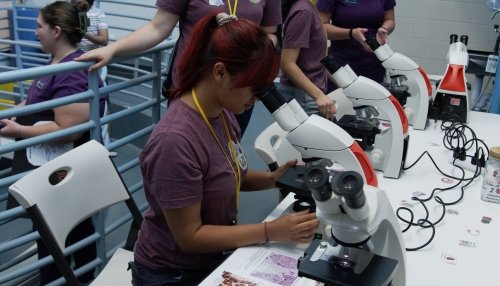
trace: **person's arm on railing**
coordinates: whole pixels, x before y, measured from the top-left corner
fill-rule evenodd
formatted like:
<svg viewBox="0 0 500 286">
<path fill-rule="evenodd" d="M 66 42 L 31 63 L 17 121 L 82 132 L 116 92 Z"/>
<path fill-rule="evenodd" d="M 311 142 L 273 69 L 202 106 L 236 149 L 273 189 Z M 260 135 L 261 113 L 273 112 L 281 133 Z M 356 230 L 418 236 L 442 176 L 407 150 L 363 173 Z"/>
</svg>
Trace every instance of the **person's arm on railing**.
<svg viewBox="0 0 500 286">
<path fill-rule="evenodd" d="M 153 47 L 161 42 L 169 36 L 174 28 L 180 17 L 163 9 L 159 8 L 153 18 L 149 23 L 123 38 L 113 43 L 101 48 L 90 51 L 75 59 L 78 61 L 86 61 L 95 60 L 96 64 L 92 65 L 89 70 L 91 71 L 104 66 L 115 56 L 127 55 L 137 53 Z"/>
</svg>

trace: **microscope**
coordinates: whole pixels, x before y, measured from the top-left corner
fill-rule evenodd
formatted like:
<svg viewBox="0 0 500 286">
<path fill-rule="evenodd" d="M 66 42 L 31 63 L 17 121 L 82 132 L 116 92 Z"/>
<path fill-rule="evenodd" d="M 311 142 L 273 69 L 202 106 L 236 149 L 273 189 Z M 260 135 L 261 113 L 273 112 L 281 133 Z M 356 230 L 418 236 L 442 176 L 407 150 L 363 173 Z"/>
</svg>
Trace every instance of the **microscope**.
<svg viewBox="0 0 500 286">
<path fill-rule="evenodd" d="M 408 120 L 400 103 L 383 86 L 372 80 L 365 77 L 356 75 L 349 65 L 340 66 L 332 57 L 328 56 L 321 61 L 330 73 L 337 86 L 341 88 L 346 97 L 349 98 L 356 112 L 363 111 L 370 111 L 365 116 L 374 117 L 380 121 L 381 130 L 380 134 L 376 135 L 373 146 L 364 150 L 367 153 L 374 168 L 384 172 L 384 177 L 394 178 L 398 178 L 405 161 L 409 142 L 408 127 Z M 337 123 L 342 127 L 342 119 Z M 339 105 L 338 110 L 345 107 Z"/>
<path fill-rule="evenodd" d="M 388 44 L 380 45 L 375 37 L 369 37 L 366 42 L 380 61 L 382 65 L 387 71 L 391 80 L 390 85 L 387 87 L 391 94 L 395 96 L 404 108 L 404 110 L 410 124 L 414 129 L 421 130 L 425 130 L 428 120 L 428 111 L 432 101 L 432 87 L 428 77 L 424 70 L 412 60 L 404 55 L 392 51 Z"/>
<path fill-rule="evenodd" d="M 406 257 L 403 237 L 396 216 L 385 191 L 371 186 L 364 185 L 361 177 L 356 171 L 332 171 L 328 168 L 333 164 L 329 159 L 321 159 L 306 163 L 303 179 L 304 184 L 311 193 L 316 203 L 316 214 L 321 223 L 331 226 L 331 237 L 330 241 L 313 240 L 298 263 L 298 275 L 322 282 L 329 286 L 338 285 L 371 285 L 375 286 L 388 285 L 404 286 L 406 282 Z"/>
<path fill-rule="evenodd" d="M 319 158 L 327 158 L 334 161 L 339 170 L 354 170 L 361 174 L 365 183 L 374 186 L 379 184 L 374 170 L 366 154 L 357 142 L 344 130 L 331 121 L 317 115 L 308 116 L 294 98 L 287 102 L 273 84 L 263 92 L 257 94 L 257 96 L 271 113 L 276 121 L 262 131 L 256 139 L 254 147 L 259 156 L 267 163 L 270 170 L 274 170 L 289 160 L 296 159 L 305 162 Z M 295 195 L 294 210 L 297 211 L 308 208 L 314 208 L 314 202 L 309 191 L 302 187 L 293 188 L 294 184 L 277 182 L 277 187 L 284 191 L 292 191 Z M 298 166 L 290 169 L 284 179 L 294 181 L 303 176 L 303 167 Z"/>
<path fill-rule="evenodd" d="M 308 116 L 294 98 L 287 103 L 274 86 L 257 95 L 277 121 L 268 127 L 256 140 L 255 147 L 257 151 L 270 167 L 277 165 L 277 149 L 282 148 L 285 157 L 283 161 L 299 154 L 306 165 L 289 169 L 276 185 L 281 188 L 312 199 L 318 217 L 323 225 L 331 226 L 331 241 L 314 240 L 305 252 L 298 265 L 299 275 L 332 285 L 388 285 L 392 281 L 399 286 L 405 286 L 405 254 L 402 236 L 396 217 L 385 192 L 377 188 L 377 179 L 369 160 L 353 138 L 333 122 L 317 115 Z M 333 166 L 338 161 L 345 169 L 339 170 Z M 262 134 L 268 135 L 264 140 Z"/>
<path fill-rule="evenodd" d="M 468 90 L 467 85 L 467 80 L 465 74 L 469 59 L 467 48 L 468 36 L 462 35 L 459 42 L 456 33 L 450 36 L 450 44 L 447 56 L 448 63 L 446 71 L 437 88 L 435 96 L 431 107 L 429 111 L 429 118 L 437 120 L 445 120 L 449 119 L 454 120 L 458 120 L 464 123 L 468 123 L 470 107 Z"/>
<path fill-rule="evenodd" d="M 287 102 L 273 84 L 263 92 L 256 94 L 277 121 L 272 124 L 258 136 L 255 145 L 255 149 L 272 170 L 278 163 L 276 148 L 269 140 L 275 140 L 279 137 L 280 145 L 286 147 L 283 162 L 287 160 L 299 159 L 305 162 L 319 158 L 327 158 L 339 164 L 343 169 L 356 171 L 362 175 L 364 183 L 374 186 L 379 184 L 374 170 L 368 158 L 359 145 L 347 132 L 328 119 L 315 115 L 308 116 L 294 98 Z M 274 132 L 267 138 L 263 138 L 267 129 Z"/>
</svg>

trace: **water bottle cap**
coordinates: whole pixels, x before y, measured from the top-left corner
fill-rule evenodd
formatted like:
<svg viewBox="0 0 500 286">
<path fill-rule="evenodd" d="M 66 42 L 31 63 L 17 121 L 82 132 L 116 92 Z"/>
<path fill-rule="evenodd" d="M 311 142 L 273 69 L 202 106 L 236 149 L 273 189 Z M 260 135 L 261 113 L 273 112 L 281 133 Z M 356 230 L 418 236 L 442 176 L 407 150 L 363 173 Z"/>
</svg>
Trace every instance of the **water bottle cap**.
<svg viewBox="0 0 500 286">
<path fill-rule="evenodd" d="M 494 156 L 495 158 L 500 159 L 500 146 L 495 146 L 490 148 L 490 155 Z"/>
</svg>

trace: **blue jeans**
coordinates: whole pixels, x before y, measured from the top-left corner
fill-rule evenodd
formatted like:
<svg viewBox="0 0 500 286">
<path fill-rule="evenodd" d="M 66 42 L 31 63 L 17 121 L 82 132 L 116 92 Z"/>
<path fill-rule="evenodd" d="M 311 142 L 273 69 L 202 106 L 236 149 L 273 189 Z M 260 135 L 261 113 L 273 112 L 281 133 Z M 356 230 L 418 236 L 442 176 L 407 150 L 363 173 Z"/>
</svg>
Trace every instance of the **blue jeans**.
<svg viewBox="0 0 500 286">
<path fill-rule="evenodd" d="M 308 115 L 316 114 L 317 115 L 322 116 L 319 111 L 319 109 L 314 98 L 310 96 L 304 91 L 300 88 L 283 84 L 278 84 L 277 88 L 285 99 L 287 101 L 295 99 Z"/>
<path fill-rule="evenodd" d="M 132 284 L 135 286 L 166 286 L 177 285 L 188 286 L 192 285 L 194 286 L 199 284 L 213 269 L 202 271 L 186 271 L 171 269 L 153 270 L 135 261 L 133 262 L 129 262 L 129 267 L 132 272 Z"/>
</svg>

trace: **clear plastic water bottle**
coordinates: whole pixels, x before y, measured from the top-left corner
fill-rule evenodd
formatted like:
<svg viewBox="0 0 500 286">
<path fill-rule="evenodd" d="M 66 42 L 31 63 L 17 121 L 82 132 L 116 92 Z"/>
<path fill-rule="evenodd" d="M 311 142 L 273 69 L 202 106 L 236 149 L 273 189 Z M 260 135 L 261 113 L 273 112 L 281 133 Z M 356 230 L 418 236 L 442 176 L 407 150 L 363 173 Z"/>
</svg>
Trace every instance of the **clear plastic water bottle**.
<svg viewBox="0 0 500 286">
<path fill-rule="evenodd" d="M 486 161 L 484 173 L 483 178 L 482 192 L 481 196 L 482 200 L 491 202 L 500 203 L 500 146 L 496 146 L 491 148 L 490 149 L 488 160 Z"/>
</svg>

